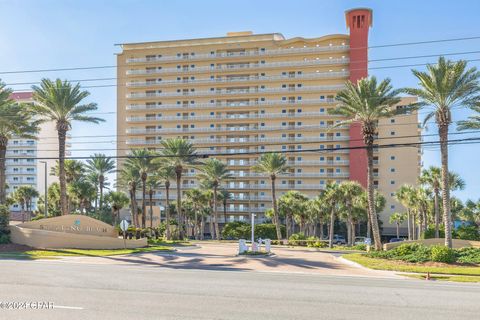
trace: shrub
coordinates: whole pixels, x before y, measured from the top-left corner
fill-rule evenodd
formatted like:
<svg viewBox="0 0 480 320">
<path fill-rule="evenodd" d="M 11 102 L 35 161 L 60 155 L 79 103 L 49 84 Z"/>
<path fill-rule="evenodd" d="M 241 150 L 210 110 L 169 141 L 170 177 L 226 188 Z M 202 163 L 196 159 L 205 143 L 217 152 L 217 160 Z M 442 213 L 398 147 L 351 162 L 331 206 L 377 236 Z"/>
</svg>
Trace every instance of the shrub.
<svg viewBox="0 0 480 320">
<path fill-rule="evenodd" d="M 222 231 L 222 238 L 225 239 L 245 239 L 249 237 L 250 231 L 250 226 L 248 223 L 239 221 L 234 221 L 236 222 L 230 222 L 226 224 L 225 225 Z"/>
<path fill-rule="evenodd" d="M 365 244 L 356 244 L 358 245 L 354 245 L 348 249 L 363 251 L 366 251 L 367 249 L 367 245 Z"/>
<path fill-rule="evenodd" d="M 429 226 L 429 227 L 422 235 L 422 239 L 426 239 L 435 238 L 435 230 L 434 226 Z M 439 236 L 440 238 L 444 238 L 445 236 L 444 230 L 442 229 L 440 229 L 439 232 Z"/>
<path fill-rule="evenodd" d="M 452 263 L 456 261 L 456 255 L 454 250 L 444 246 L 438 245 L 431 247 L 431 261 L 438 262 L 448 263 Z"/>
<path fill-rule="evenodd" d="M 307 245 L 308 247 L 319 248 L 324 248 L 328 247 L 328 242 L 320 240 L 319 238 L 311 237 L 309 237 L 308 240 Z"/>
<path fill-rule="evenodd" d="M 305 246 L 307 243 L 306 239 L 307 240 L 306 236 L 302 233 L 294 233 L 289 237 L 288 242 L 289 245 L 296 245 Z"/>
<path fill-rule="evenodd" d="M 40 214 L 36 216 L 32 218 L 31 217 L 31 221 L 35 221 L 40 220 L 45 218 L 43 214 Z"/>
<path fill-rule="evenodd" d="M 477 241 L 480 240 L 480 236 L 479 231 L 477 226 L 472 225 L 470 226 L 462 226 L 458 227 L 455 231 L 455 238 L 466 240 L 473 240 Z"/>
<path fill-rule="evenodd" d="M 9 230 L 9 223 L 10 213 L 8 207 L 4 206 L 5 205 L 0 205 L 0 234 Z"/>
<path fill-rule="evenodd" d="M 431 257 L 431 249 L 428 247 L 420 244 L 414 243 L 409 244 L 403 244 L 389 251 L 373 251 L 367 254 L 368 256 L 378 258 L 383 258 L 387 259 L 398 260 L 417 263 L 418 262 L 423 262 L 430 261 Z"/>
<path fill-rule="evenodd" d="M 480 248 L 479 248 L 465 247 L 467 248 L 463 248 L 455 250 L 456 251 L 457 261 L 461 263 L 478 264 L 480 264 Z"/>
<path fill-rule="evenodd" d="M 276 228 L 275 224 L 263 223 L 265 224 L 259 224 L 255 225 L 254 229 L 255 235 L 258 238 L 266 239 L 277 240 Z M 281 233 L 283 237 L 285 234 L 285 226 L 281 225 Z"/>
</svg>

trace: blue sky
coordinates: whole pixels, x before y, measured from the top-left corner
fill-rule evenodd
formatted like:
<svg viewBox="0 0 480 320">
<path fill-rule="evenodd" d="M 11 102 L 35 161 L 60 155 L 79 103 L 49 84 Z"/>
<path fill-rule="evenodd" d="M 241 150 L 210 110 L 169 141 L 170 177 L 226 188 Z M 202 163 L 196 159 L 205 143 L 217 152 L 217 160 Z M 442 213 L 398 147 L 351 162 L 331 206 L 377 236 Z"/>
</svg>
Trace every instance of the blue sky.
<svg viewBox="0 0 480 320">
<path fill-rule="evenodd" d="M 347 33 L 344 18 L 344 10 L 356 7 L 370 7 L 374 11 L 373 27 L 370 34 L 370 45 L 378 45 L 440 39 L 480 36 L 480 26 L 476 23 L 480 9 L 480 1 L 457 0 L 417 1 L 386 1 L 298 0 L 292 1 L 270 0 L 215 1 L 185 0 L 181 1 L 103 0 L 0 0 L 0 19 L 2 26 L 0 33 L 0 72 L 10 71 L 70 67 L 115 65 L 116 43 L 217 36 L 221 36 L 230 31 L 250 30 L 256 33 L 280 32 L 287 37 L 301 36 L 314 37 L 332 33 Z M 100 126 L 75 124 L 72 132 L 74 155 L 88 155 L 94 151 L 83 151 L 78 149 L 95 149 L 110 155 L 115 155 L 115 128 L 116 92 L 114 87 L 90 88 L 91 100 L 99 104 L 99 115 L 108 121 Z M 454 193 L 461 198 L 479 198 L 480 172 L 475 165 L 480 153 L 479 144 L 450 147 L 450 169 L 457 172 L 466 180 L 467 189 Z M 378 48 L 369 50 L 369 59 L 377 59 L 464 52 L 479 50 L 480 40 L 473 40 L 414 46 Z M 99 78 L 115 78 L 115 68 L 95 70 L 8 74 L 0 74 L 0 78 L 6 83 L 35 82 L 46 76 L 72 80 Z M 416 82 L 409 68 L 392 68 L 388 69 L 372 69 L 369 73 L 380 78 L 390 77 L 396 87 L 415 86 Z M 432 62 L 437 58 L 418 58 L 412 59 L 372 62 L 369 67 L 379 67 Z M 438 164 L 439 156 L 438 148 L 425 148 L 423 161 L 425 165 Z M 452 55 L 452 59 L 479 59 L 479 54 Z M 102 85 L 115 84 L 114 79 L 94 82 L 83 82 L 84 85 Z M 457 120 L 465 118 L 470 112 L 460 110 L 453 116 Z M 13 85 L 14 89 L 28 89 L 30 85 Z M 435 127 L 431 125 L 426 134 L 436 133 Z M 479 66 L 479 62 L 470 62 L 471 66 Z"/>
</svg>

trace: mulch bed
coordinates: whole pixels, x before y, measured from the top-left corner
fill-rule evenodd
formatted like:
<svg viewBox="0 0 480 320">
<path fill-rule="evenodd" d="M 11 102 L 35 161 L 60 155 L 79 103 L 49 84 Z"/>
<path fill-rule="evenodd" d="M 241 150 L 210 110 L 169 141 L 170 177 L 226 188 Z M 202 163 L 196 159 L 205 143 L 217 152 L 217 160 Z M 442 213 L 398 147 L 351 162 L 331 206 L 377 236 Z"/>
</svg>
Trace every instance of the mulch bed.
<svg viewBox="0 0 480 320">
<path fill-rule="evenodd" d="M 0 252 L 23 252 L 27 251 L 34 250 L 34 248 L 28 246 L 11 243 L 7 244 L 0 244 Z"/>
</svg>

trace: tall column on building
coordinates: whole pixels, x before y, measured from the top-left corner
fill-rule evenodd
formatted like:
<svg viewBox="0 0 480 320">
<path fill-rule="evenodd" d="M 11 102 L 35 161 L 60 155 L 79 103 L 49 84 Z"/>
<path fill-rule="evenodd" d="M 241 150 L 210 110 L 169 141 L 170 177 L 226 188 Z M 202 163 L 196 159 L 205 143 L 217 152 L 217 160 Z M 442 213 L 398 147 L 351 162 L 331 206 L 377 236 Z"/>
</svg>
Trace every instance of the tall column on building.
<svg viewBox="0 0 480 320">
<path fill-rule="evenodd" d="M 360 79 L 368 76 L 368 33 L 372 23 L 372 10 L 367 8 L 359 8 L 350 10 L 345 13 L 347 27 L 350 32 L 350 63 L 349 65 L 350 73 L 349 81 L 356 82 Z M 367 184 L 367 158 L 365 149 L 350 149 L 350 179 L 357 181 L 365 187 Z M 364 145 L 361 132 L 361 126 L 357 123 L 353 123 L 350 128 L 350 141 L 349 146 L 353 148 Z"/>
</svg>

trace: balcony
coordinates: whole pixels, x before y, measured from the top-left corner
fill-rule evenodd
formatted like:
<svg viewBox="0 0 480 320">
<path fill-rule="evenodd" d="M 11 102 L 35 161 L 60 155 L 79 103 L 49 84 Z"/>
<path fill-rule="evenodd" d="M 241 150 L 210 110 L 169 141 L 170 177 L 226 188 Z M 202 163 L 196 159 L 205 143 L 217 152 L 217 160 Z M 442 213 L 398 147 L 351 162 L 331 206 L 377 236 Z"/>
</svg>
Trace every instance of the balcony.
<svg viewBox="0 0 480 320">
<path fill-rule="evenodd" d="M 306 130 L 327 129 L 331 127 L 327 125 L 305 125 L 301 126 L 265 126 L 255 127 L 251 126 L 235 127 L 225 127 L 210 128 L 206 127 L 194 128 L 164 128 L 160 129 L 130 128 L 126 129 L 126 134 L 136 134 L 140 135 L 145 134 L 160 134 L 158 135 L 169 133 L 184 133 L 215 132 L 235 132 L 258 131 L 299 130 L 305 131 Z M 340 126 L 335 129 L 348 129 L 348 126 Z"/>
<path fill-rule="evenodd" d="M 294 106 L 309 105 L 316 105 L 333 104 L 337 102 L 333 99 L 306 99 L 291 102 L 289 101 L 253 101 L 246 103 L 236 103 L 232 102 L 228 103 L 204 103 L 184 105 L 180 104 L 157 104 L 153 105 L 143 104 L 130 104 L 126 106 L 126 110 L 179 110 L 184 109 L 188 110 L 193 109 L 220 109 L 231 108 L 266 107 L 288 106 L 290 105 Z"/>
<path fill-rule="evenodd" d="M 226 78 L 228 77 L 211 79 L 207 78 L 201 79 L 187 79 L 173 80 L 151 81 L 131 81 L 126 83 L 126 87 L 133 88 L 149 87 L 160 86 L 164 87 L 168 86 L 193 85 L 199 85 L 203 84 L 208 85 L 221 84 L 240 83 L 264 81 L 274 82 L 272 81 L 299 80 L 331 79 L 336 78 L 344 78 L 349 76 L 349 71 L 342 71 L 336 72 L 330 71 L 332 72 L 319 72 L 297 75 L 295 77 L 281 76 L 249 76 Z"/>
<path fill-rule="evenodd" d="M 285 113 L 270 113 L 260 114 L 256 113 L 248 114 L 227 114 L 211 116 L 212 115 L 196 116 L 168 116 L 162 117 L 154 116 L 156 117 L 150 116 L 146 117 L 140 116 L 131 116 L 126 118 L 126 121 L 130 123 L 141 122 L 176 121 L 200 121 L 223 120 L 232 120 L 255 119 L 255 120 L 262 119 L 289 118 L 323 117 L 327 117 L 329 118 L 334 117 L 338 118 L 338 115 L 331 115 L 327 113 L 323 112 L 304 112 L 302 113 L 297 113 L 293 114 Z"/>
<path fill-rule="evenodd" d="M 289 67 L 313 67 L 327 65 L 343 65 L 349 63 L 349 58 L 334 58 L 330 59 L 321 59 L 298 61 L 272 62 L 268 63 L 246 63 L 230 64 L 218 65 L 213 67 L 209 66 L 197 67 L 190 67 L 151 69 L 131 69 L 126 71 L 126 75 L 146 75 L 169 74 L 175 74 L 182 73 L 186 74 L 197 73 L 206 73 L 231 71 L 242 70 L 267 69 Z"/>
<path fill-rule="evenodd" d="M 308 86 L 291 89 L 289 88 L 277 88 L 261 89 L 254 87 L 246 89 L 218 89 L 214 91 L 206 90 L 207 91 L 169 92 L 165 93 L 165 92 L 154 93 L 146 92 L 139 92 L 131 93 L 126 95 L 126 99 L 141 99 L 158 98 L 188 96 L 188 97 L 205 96 L 239 95 L 243 96 L 250 95 L 255 95 L 272 93 L 301 92 L 316 91 L 322 92 L 336 91 L 344 89 L 345 85 L 341 84 L 339 85 Z"/>
<path fill-rule="evenodd" d="M 127 64 L 144 63 L 158 63 L 167 62 L 186 61 L 209 60 L 215 60 L 225 58 L 231 59 L 232 58 L 255 57 L 272 56 L 313 53 L 334 52 L 350 50 L 348 45 L 338 45 L 334 46 L 331 46 L 308 47 L 300 48 L 285 48 L 260 51 L 262 50 L 253 50 L 234 52 L 215 53 L 211 54 L 207 53 L 190 55 L 175 55 L 156 57 L 149 57 L 129 58 L 125 59 Z"/>
</svg>

